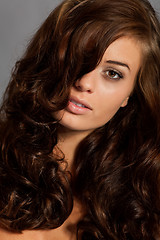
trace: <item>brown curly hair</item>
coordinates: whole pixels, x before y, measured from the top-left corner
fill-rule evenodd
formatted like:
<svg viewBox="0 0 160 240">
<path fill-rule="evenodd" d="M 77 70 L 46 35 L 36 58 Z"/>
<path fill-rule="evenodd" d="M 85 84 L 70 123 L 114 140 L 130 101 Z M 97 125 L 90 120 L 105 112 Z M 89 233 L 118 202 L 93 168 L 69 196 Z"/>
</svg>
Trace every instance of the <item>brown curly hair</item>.
<svg viewBox="0 0 160 240">
<path fill-rule="evenodd" d="M 65 0 L 51 13 L 30 42 L 24 55 L 16 64 L 1 107 L 0 124 L 0 226 L 11 231 L 20 232 L 26 229 L 53 229 L 61 225 L 68 217 L 72 210 L 73 204 L 73 194 L 81 200 L 88 210 L 85 217 L 77 225 L 77 239 L 88 240 L 102 239 L 121 240 L 156 240 L 160 226 L 160 193 L 159 189 L 160 179 L 160 25 L 155 12 L 147 0 Z M 57 132 L 59 124 L 54 117 L 54 112 L 64 109 L 67 105 L 70 89 L 77 79 L 94 69 L 99 63 L 107 47 L 118 38 L 128 35 L 134 37 L 141 43 L 143 50 L 143 64 L 138 74 L 136 84 L 127 107 L 121 108 L 107 124 L 97 129 L 85 138 L 79 145 L 76 152 L 74 163 L 74 182 L 67 168 L 62 168 L 60 163 L 65 161 L 64 153 L 54 154 L 53 150 L 57 143 Z"/>
</svg>

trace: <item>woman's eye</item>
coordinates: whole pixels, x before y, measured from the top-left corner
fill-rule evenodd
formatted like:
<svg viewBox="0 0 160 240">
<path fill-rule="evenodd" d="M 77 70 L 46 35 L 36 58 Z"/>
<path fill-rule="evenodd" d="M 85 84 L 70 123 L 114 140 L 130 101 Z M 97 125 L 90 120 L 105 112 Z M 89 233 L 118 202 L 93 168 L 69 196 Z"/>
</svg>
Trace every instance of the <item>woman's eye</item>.
<svg viewBox="0 0 160 240">
<path fill-rule="evenodd" d="M 114 70 L 107 70 L 106 73 L 107 77 L 109 77 L 109 78 L 114 80 L 118 80 L 122 78 L 123 78 L 122 74 L 118 72 L 117 72 Z"/>
</svg>

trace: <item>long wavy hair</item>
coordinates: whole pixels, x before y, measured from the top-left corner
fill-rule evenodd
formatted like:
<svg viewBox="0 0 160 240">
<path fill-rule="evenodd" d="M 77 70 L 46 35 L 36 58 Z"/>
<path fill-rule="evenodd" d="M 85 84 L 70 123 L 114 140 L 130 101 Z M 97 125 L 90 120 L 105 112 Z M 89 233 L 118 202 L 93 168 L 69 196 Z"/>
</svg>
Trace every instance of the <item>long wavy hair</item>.
<svg viewBox="0 0 160 240">
<path fill-rule="evenodd" d="M 160 24 L 153 9 L 147 0 L 65 0 L 51 13 L 30 42 L 24 55 L 16 64 L 1 106 L 0 125 L 0 226 L 10 231 L 20 232 L 26 229 L 53 229 L 61 225 L 68 217 L 72 210 L 73 204 L 73 196 L 77 196 L 86 208 L 86 216 L 77 224 L 77 239 L 90 240 L 100 239 L 123 240 L 157 240 L 160 226 L 160 193 L 159 189 L 160 183 Z M 65 157 L 62 152 L 53 151 L 57 143 L 57 132 L 60 124 L 54 117 L 54 112 L 64 109 L 67 105 L 69 93 L 76 80 L 92 70 L 99 64 L 106 49 L 111 43 L 122 36 L 131 36 L 140 42 L 143 50 L 143 61 L 142 66 L 137 76 L 136 84 L 127 106 L 120 109 L 106 125 L 95 130 L 82 141 L 77 148 L 74 163 L 74 177 L 67 170 L 67 166 L 62 168 Z"/>
</svg>

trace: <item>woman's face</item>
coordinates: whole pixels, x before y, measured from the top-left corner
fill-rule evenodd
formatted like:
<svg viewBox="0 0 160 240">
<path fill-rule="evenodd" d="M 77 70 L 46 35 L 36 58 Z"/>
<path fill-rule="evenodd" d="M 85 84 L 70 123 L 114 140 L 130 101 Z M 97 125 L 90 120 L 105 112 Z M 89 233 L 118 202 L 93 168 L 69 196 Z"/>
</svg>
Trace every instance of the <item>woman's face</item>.
<svg viewBox="0 0 160 240">
<path fill-rule="evenodd" d="M 81 131 L 87 131 L 88 133 L 97 128 L 107 123 L 115 114 L 121 107 L 126 107 L 128 99 L 134 87 L 136 77 L 141 65 L 141 59 L 142 53 L 140 45 L 135 39 L 127 37 L 121 37 L 115 41 L 107 48 L 99 65 L 92 71 L 87 74 L 85 74 L 82 78 L 77 80 L 76 84 L 71 88 L 70 97 L 67 108 L 57 113 L 56 116 L 58 119 L 62 118 L 60 124 L 69 129 Z"/>
</svg>

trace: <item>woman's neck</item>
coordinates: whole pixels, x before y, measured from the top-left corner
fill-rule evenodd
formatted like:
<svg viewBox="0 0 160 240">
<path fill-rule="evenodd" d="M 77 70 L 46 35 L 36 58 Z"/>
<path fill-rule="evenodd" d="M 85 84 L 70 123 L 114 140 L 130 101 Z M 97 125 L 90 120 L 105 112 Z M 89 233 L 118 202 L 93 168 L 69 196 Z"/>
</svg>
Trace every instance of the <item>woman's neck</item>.
<svg viewBox="0 0 160 240">
<path fill-rule="evenodd" d="M 61 127 L 58 132 L 58 144 L 57 144 L 59 149 L 63 152 L 68 163 L 68 168 L 71 169 L 72 167 L 74 157 L 76 149 L 78 145 L 90 132 L 86 131 L 76 131 L 64 128 L 65 127 Z"/>
</svg>

